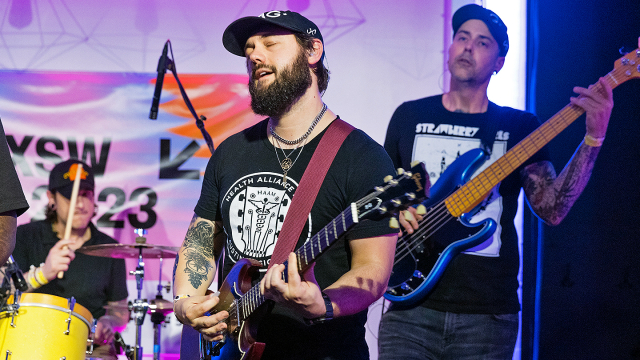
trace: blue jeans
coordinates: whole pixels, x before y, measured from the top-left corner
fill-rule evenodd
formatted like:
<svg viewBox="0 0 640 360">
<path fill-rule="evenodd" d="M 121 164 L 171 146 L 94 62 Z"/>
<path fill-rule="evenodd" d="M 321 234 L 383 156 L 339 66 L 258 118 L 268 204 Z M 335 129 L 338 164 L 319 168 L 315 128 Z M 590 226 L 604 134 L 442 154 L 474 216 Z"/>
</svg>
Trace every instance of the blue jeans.
<svg viewBox="0 0 640 360">
<path fill-rule="evenodd" d="M 388 311 L 382 316 L 380 327 L 378 343 L 380 360 L 475 360 L 479 359 L 488 360 L 512 360 L 518 332 L 518 314 L 464 314 L 441 312 L 418 306 L 408 310 L 394 310 Z"/>
</svg>

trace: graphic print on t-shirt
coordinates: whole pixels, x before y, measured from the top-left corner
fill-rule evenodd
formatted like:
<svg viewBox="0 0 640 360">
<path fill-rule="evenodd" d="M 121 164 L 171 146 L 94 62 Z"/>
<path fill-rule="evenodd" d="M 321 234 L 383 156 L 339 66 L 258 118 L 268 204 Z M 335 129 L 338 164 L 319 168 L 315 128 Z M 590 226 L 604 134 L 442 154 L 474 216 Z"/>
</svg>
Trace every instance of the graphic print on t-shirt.
<svg viewBox="0 0 640 360">
<path fill-rule="evenodd" d="M 227 234 L 227 246 L 228 256 L 234 263 L 243 258 L 250 258 L 261 262 L 263 266 L 268 265 L 272 253 L 286 215 L 290 207 L 292 198 L 298 185 L 293 179 L 288 178 L 285 185 L 282 181 L 284 175 L 270 172 L 262 172 L 244 176 L 236 181 L 225 194 L 221 205 L 222 209 L 228 209 L 228 219 L 230 226 L 230 234 Z M 311 218 L 309 214 L 309 224 L 311 224 Z"/>
<path fill-rule="evenodd" d="M 481 139 L 427 134 L 415 134 L 412 161 L 420 161 L 424 162 L 432 184 L 435 184 L 442 173 L 459 157 L 466 152 L 481 147 Z M 485 209 L 472 217 L 472 224 L 489 217 L 499 222 L 493 237 L 481 244 L 464 252 L 466 254 L 493 257 L 499 256 L 501 242 L 500 238 L 501 230 L 499 220 L 502 213 L 502 199 L 498 192 L 498 187 L 494 188 L 482 205 Z M 491 157 L 472 175 L 472 179 L 507 152 L 507 140 L 501 140 L 502 135 L 495 139 Z"/>
</svg>

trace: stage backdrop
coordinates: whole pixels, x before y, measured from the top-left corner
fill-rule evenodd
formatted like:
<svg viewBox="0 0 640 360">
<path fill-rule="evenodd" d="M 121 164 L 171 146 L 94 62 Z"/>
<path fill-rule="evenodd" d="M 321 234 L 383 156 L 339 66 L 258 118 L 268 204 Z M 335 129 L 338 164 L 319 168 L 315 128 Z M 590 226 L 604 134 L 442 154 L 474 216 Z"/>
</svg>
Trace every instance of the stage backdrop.
<svg viewBox="0 0 640 360">
<path fill-rule="evenodd" d="M 250 111 L 244 60 L 227 52 L 221 44 L 222 31 L 235 19 L 276 9 L 299 11 L 318 24 L 323 34 L 331 80 L 324 100 L 334 112 L 382 144 L 387 124 L 396 106 L 406 101 L 442 92 L 446 80 L 444 61 L 451 37 L 450 20 L 452 11 L 471 1 L 461 0 L 368 1 L 344 0 L 250 0 L 234 2 L 187 0 L 173 2 L 149 0 L 97 2 L 74 0 L 53 0 L 45 2 L 10 0 L 0 3 L 0 83 L 0 113 L 17 171 L 31 207 L 19 220 L 20 224 L 43 217 L 48 173 L 55 163 L 70 158 L 80 158 L 92 166 L 96 174 L 97 226 L 124 244 L 134 243 L 134 228 L 148 229 L 147 243 L 180 247 L 200 191 L 203 172 L 210 153 L 182 99 L 172 74 L 166 74 L 157 121 L 149 120 L 149 109 L 155 84 L 157 63 L 166 39 L 172 39 L 171 57 L 197 113 L 207 118 L 205 125 L 216 146 L 228 136 L 260 120 Z M 152 299 L 160 286 L 170 283 L 173 259 L 145 261 L 143 298 Z M 162 352 L 169 354 L 178 352 L 180 326 L 170 314 L 162 335 Z M 372 358 L 377 358 L 376 337 L 381 304 L 372 305 L 368 336 Z M 516 55 L 495 80 L 516 83 L 524 75 Z M 502 14 L 511 32 L 513 49 L 525 46 L 522 36 L 513 35 L 524 26 L 517 17 Z M 523 108 L 523 97 L 510 90 L 507 97 L 491 96 L 499 104 Z M 153 331 L 148 317 L 143 328 L 143 347 L 146 354 L 153 352 Z M 135 324 L 130 324 L 123 337 L 132 346 L 135 340 Z M 130 300 L 136 297 L 135 277 L 128 277 Z M 130 258 L 126 269 L 134 270 L 137 262 Z M 172 295 L 162 289 L 165 300 Z M 522 2 L 502 1 L 511 5 Z M 521 5 L 514 13 L 523 12 Z"/>
</svg>

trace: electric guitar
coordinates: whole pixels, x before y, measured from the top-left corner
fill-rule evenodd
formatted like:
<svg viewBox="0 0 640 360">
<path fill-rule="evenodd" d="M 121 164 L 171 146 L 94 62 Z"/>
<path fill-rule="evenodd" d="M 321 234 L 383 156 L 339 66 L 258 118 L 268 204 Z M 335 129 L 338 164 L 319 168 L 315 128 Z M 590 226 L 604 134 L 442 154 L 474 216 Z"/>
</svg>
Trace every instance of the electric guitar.
<svg viewBox="0 0 640 360">
<path fill-rule="evenodd" d="M 483 164 L 487 157 L 482 149 L 474 149 L 464 154 L 448 167 L 431 189 L 430 197 L 424 204 L 428 210 L 419 224 L 419 229 L 412 234 L 406 234 L 400 237 L 397 244 L 394 265 L 389 284 L 384 297 L 396 306 L 405 308 L 415 306 L 430 293 L 453 258 L 461 252 L 481 244 L 492 236 L 498 226 L 493 219 L 485 219 L 476 223 L 470 223 L 471 217 L 493 188 L 584 113 L 583 109 L 569 104 L 557 113 L 474 178 L 470 179 L 473 173 Z M 628 80 L 640 77 L 640 48 L 615 61 L 613 70 L 605 76 L 605 80 L 612 89 Z M 479 229 L 475 234 L 460 240 L 431 241 L 429 237 L 456 218 L 466 227 Z"/>
<path fill-rule="evenodd" d="M 230 316 L 225 320 L 227 326 L 227 332 L 224 339 L 218 342 L 209 342 L 200 337 L 198 347 L 198 355 L 194 357 L 193 341 L 189 349 L 184 339 L 190 337 L 196 332 L 188 326 L 183 327 L 183 337 L 181 343 L 181 359 L 192 359 L 197 358 L 201 360 L 220 359 L 232 359 L 255 360 L 260 358 L 266 344 L 255 341 L 255 335 L 260 318 L 268 308 L 267 304 L 273 302 L 266 299 L 260 292 L 259 284 L 251 287 L 252 275 L 261 268 L 259 262 L 248 259 L 242 259 L 233 266 L 219 290 L 219 303 L 209 312 L 213 314 L 226 309 Z M 393 216 L 399 211 L 426 198 L 429 188 L 426 171 L 423 163 L 418 163 L 408 172 L 399 171 L 400 175 L 395 178 L 389 176 L 384 185 L 377 187 L 363 198 L 354 203 L 295 251 L 299 273 L 304 272 L 332 245 L 354 225 L 364 219 L 377 219 Z"/>
</svg>

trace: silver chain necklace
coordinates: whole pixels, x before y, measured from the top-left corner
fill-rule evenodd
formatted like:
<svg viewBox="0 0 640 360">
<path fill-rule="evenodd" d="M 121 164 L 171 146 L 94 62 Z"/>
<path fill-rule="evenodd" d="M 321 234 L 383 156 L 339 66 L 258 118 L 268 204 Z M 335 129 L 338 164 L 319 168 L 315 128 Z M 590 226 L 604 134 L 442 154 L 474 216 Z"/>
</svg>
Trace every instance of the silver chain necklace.
<svg viewBox="0 0 640 360">
<path fill-rule="evenodd" d="M 278 140 L 278 141 L 290 146 L 295 145 L 301 142 L 307 138 L 311 133 L 319 121 L 327 110 L 327 105 L 323 103 L 323 106 L 320 112 L 311 124 L 306 133 L 299 138 L 295 140 L 287 140 L 278 135 L 269 121 L 270 132 L 272 136 Z"/>
<path fill-rule="evenodd" d="M 292 155 L 294 151 L 298 149 L 298 146 L 294 149 L 287 155 L 280 145 L 279 140 L 274 136 L 275 143 L 278 145 L 276 147 L 274 143 L 274 148 L 279 164 L 283 171 L 283 185 L 286 185 L 287 177 L 288 170 L 290 170 L 298 159 L 303 149 L 306 144 L 306 142 L 301 146 L 298 154 L 294 160 L 291 160 L 290 156 Z M 282 152 L 284 157 L 282 161 L 280 159 L 276 148 L 280 148 Z"/>
</svg>

